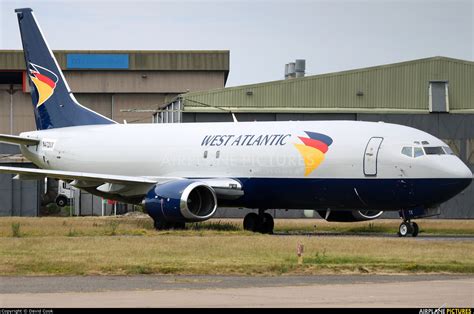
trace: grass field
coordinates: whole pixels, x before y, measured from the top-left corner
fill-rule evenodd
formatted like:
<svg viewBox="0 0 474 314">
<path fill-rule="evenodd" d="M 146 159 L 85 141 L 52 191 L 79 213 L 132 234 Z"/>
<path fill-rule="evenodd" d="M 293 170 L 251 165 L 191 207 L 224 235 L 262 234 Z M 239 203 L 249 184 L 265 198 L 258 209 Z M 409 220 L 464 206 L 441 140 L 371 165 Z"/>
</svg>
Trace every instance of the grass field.
<svg viewBox="0 0 474 314">
<path fill-rule="evenodd" d="M 187 230 L 154 231 L 150 218 L 116 217 L 47 218 L 24 218 L 6 217 L 0 219 L 0 275 L 36 275 L 133 274 L 163 273 L 184 274 L 246 274 L 259 275 L 338 273 L 416 273 L 421 272 L 474 273 L 474 241 L 458 239 L 446 240 L 385 237 L 370 237 L 372 233 L 396 233 L 400 220 L 382 220 L 352 224 L 330 223 L 318 219 L 276 220 L 275 231 L 278 235 L 263 235 L 242 231 L 241 220 L 230 220 L 218 219 L 199 224 L 190 225 Z M 474 234 L 474 221 L 460 220 L 417 220 L 421 228 L 421 234 Z M 302 266 L 297 263 L 296 248 L 299 243 L 304 244 L 304 260 Z M 351 232 L 359 236 L 316 236 L 327 232 L 346 234 Z"/>
</svg>

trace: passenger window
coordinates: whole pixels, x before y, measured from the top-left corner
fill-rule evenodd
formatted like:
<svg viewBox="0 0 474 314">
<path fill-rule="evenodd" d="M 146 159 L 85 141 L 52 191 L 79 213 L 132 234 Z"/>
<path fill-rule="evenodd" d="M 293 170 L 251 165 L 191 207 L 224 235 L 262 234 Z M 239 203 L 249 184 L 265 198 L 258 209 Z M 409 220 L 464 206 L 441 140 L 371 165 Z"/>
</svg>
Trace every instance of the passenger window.
<svg viewBox="0 0 474 314">
<path fill-rule="evenodd" d="M 414 150 L 414 155 L 415 159 L 417 157 L 423 156 L 424 154 L 423 149 L 419 147 L 415 147 Z"/>
<path fill-rule="evenodd" d="M 403 147 L 401 152 L 404 156 L 405 155 L 409 157 L 412 157 L 413 155 L 412 151 L 413 151 L 412 147 Z"/>
<path fill-rule="evenodd" d="M 204 153 L 203 157 L 206 158 L 207 158 L 208 152 L 209 151 L 204 151 Z"/>
<path fill-rule="evenodd" d="M 426 155 L 441 155 L 445 154 L 444 149 L 443 151 L 442 147 L 424 147 L 424 148 Z"/>
<path fill-rule="evenodd" d="M 216 159 L 220 157 L 220 151 L 216 151 Z"/>
</svg>

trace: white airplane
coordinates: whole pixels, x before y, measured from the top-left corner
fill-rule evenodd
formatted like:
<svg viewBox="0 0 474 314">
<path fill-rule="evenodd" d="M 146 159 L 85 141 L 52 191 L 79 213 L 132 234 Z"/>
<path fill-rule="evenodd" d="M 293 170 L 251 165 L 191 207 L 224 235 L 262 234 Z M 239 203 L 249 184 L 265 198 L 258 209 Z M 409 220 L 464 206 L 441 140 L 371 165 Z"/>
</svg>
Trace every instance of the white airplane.
<svg viewBox="0 0 474 314">
<path fill-rule="evenodd" d="M 52 52 L 48 46 L 31 10 L 27 8 L 14 10 L 18 16 L 37 127 L 37 131 L 25 132 L 18 136 L 0 135 L 0 141 L 21 145 L 21 153 L 41 169 L 0 167 L 0 173 L 17 174 L 16 178 L 29 180 L 47 177 L 64 180 L 76 187 L 105 198 L 135 204 L 142 204 L 155 223 L 156 229 L 183 228 L 186 222 L 204 221 L 212 217 L 219 205 L 258 209 L 258 214 L 250 213 L 244 219 L 244 228 L 255 232 L 272 233 L 274 224 L 272 216 L 264 211 L 271 209 L 315 209 L 325 219 L 331 221 L 360 221 L 378 218 L 384 210 L 399 211 L 402 221 L 399 230 L 399 236 L 418 235 L 418 226 L 411 219 L 432 215 L 436 206 L 464 190 L 472 182 L 472 173 L 444 142 L 429 134 L 413 128 L 394 124 L 352 121 L 314 121 L 226 123 L 152 124 L 120 124 L 80 105 L 74 97 Z"/>
</svg>

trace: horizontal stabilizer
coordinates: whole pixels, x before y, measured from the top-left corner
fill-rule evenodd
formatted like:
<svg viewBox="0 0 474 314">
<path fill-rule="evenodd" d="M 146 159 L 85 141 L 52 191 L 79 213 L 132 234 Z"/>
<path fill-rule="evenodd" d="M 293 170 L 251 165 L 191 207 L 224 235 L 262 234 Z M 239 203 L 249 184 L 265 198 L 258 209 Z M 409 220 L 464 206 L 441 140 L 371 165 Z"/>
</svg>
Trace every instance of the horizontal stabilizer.
<svg viewBox="0 0 474 314">
<path fill-rule="evenodd" d="M 39 144 L 40 140 L 24 137 L 12 135 L 8 135 L 0 134 L 0 142 L 2 142 L 19 145 L 30 145 L 34 146 Z"/>
</svg>

